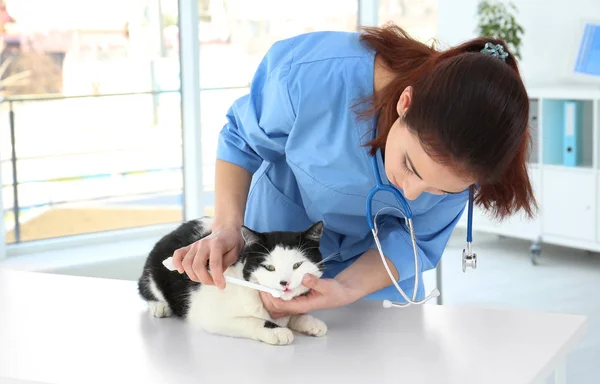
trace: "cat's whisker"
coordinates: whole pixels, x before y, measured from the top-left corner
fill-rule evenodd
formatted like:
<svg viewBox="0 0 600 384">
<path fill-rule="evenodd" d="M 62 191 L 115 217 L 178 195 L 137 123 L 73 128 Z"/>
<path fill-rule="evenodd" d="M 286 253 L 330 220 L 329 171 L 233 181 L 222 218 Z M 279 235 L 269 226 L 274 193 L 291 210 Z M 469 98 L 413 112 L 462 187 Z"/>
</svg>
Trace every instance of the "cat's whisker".
<svg viewBox="0 0 600 384">
<path fill-rule="evenodd" d="M 299 247 L 299 251 L 302 251 L 308 249 L 317 249 L 320 247 L 315 247 L 303 248 L 309 245 L 311 244 L 309 243 L 302 243 L 301 240 L 298 246 Z"/>
<path fill-rule="evenodd" d="M 306 244 L 301 242 L 302 240 L 301 238 L 298 246 L 298 248 L 299 252 L 303 252 L 305 250 L 304 247 Z"/>
<path fill-rule="evenodd" d="M 305 272 L 305 274 L 311 274 L 316 272 L 320 272 L 320 269 L 317 267 L 313 267 L 315 268 L 312 268 Z"/>
<path fill-rule="evenodd" d="M 306 274 L 312 274 L 324 272 L 318 267 L 319 266 L 313 265 L 312 268 L 305 272 L 303 273 Z"/>
<path fill-rule="evenodd" d="M 310 269 L 304 273 L 307 273 L 320 272 L 320 270 L 319 266 L 330 259 L 339 254 L 336 252 L 334 252 L 321 260 L 320 262 L 312 264 Z"/>
<path fill-rule="evenodd" d="M 259 245 L 268 253 L 270 253 L 269 249 L 266 248 L 263 244 L 259 243 L 254 243 L 258 245 Z"/>
<path fill-rule="evenodd" d="M 320 249 L 320 247 L 310 247 L 308 248 L 301 248 L 300 251 L 303 251 L 315 249 Z"/>
<path fill-rule="evenodd" d="M 257 255 L 267 257 L 269 256 L 269 254 L 260 252 L 243 252 L 244 255 Z"/>
<path fill-rule="evenodd" d="M 244 255 L 256 255 L 268 257 L 270 256 L 266 253 L 262 252 L 244 252 Z"/>
<path fill-rule="evenodd" d="M 327 261 L 335 256 L 336 256 L 339 254 L 336 252 L 332 253 L 331 254 L 324 258 L 320 261 L 314 264 L 317 265 L 317 266 Z"/>
</svg>

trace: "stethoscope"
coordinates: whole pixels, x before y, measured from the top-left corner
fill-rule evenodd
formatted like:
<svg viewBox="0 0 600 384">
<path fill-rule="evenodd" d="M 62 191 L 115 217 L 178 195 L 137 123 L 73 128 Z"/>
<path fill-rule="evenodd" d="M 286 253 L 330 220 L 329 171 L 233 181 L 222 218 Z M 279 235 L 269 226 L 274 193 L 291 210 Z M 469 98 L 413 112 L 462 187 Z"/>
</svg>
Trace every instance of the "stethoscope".
<svg viewBox="0 0 600 384">
<path fill-rule="evenodd" d="M 372 156 L 373 167 L 376 181 L 376 184 L 368 193 L 366 201 L 366 209 L 367 221 L 373 235 L 375 243 L 384 266 L 391 280 L 398 291 L 406 301 L 404 304 L 391 302 L 390 300 L 384 300 L 382 305 L 386 308 L 394 307 L 405 307 L 415 304 L 423 304 L 432 298 L 440 296 L 440 291 L 436 288 L 425 298 L 420 301 L 416 301 L 417 289 L 419 282 L 419 277 L 418 254 L 415 234 L 412 219 L 412 212 L 405 198 L 396 187 L 390 184 L 384 184 L 381 177 L 377 160 L 377 156 Z M 391 193 L 402 207 L 402 211 L 395 207 L 385 207 L 396 209 L 403 214 L 408 228 L 412 244 L 415 264 L 415 281 L 412 298 L 411 300 L 400 287 L 394 278 L 385 259 L 378 236 L 378 231 L 376 223 L 378 214 L 382 209 L 373 217 L 372 212 L 372 203 L 374 197 L 378 192 L 386 191 Z M 473 208 L 473 186 L 469 190 L 467 232 L 467 249 L 463 249 L 462 258 L 462 269 L 464 273 L 467 267 L 476 268 L 477 260 L 477 256 L 472 251 L 472 230 Z"/>
</svg>

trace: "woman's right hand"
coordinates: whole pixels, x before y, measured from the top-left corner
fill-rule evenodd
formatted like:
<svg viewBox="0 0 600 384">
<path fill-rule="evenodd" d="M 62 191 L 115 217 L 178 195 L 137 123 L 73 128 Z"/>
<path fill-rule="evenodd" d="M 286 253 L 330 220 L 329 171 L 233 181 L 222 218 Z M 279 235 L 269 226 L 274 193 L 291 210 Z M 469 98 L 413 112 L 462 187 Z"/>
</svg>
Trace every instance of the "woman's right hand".
<svg viewBox="0 0 600 384">
<path fill-rule="evenodd" d="M 175 267 L 179 273 L 185 272 L 191 280 L 206 285 L 215 285 L 220 289 L 225 289 L 225 279 L 223 273 L 229 266 L 236 262 L 240 252 L 244 246 L 244 241 L 241 232 L 240 226 L 227 226 L 213 227 L 213 233 L 210 235 L 186 247 L 181 248 L 175 251 L 173 255 L 173 262 Z M 210 270 L 210 274 L 207 268 L 207 264 Z"/>
</svg>

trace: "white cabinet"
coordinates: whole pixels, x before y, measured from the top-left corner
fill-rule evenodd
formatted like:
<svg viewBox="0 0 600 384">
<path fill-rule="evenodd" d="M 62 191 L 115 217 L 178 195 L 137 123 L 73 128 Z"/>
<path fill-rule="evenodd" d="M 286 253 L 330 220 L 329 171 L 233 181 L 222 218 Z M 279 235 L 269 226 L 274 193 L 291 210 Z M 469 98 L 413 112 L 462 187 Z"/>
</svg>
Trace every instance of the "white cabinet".
<svg viewBox="0 0 600 384">
<path fill-rule="evenodd" d="M 530 168 L 529 171 L 530 181 L 532 185 L 534 195 L 538 204 L 538 211 L 534 213 L 534 217 L 530 218 L 522 211 L 507 219 L 500 224 L 505 230 L 504 235 L 534 240 L 541 234 L 541 213 L 543 206 L 540 192 L 542 180 L 541 177 L 541 171 L 537 168 Z"/>
<path fill-rule="evenodd" d="M 596 209 L 597 211 L 596 218 L 600 218 L 600 195 L 599 197 L 600 191 L 600 175 L 598 175 L 597 178 L 596 200 L 596 205 L 597 203 Z M 600 242 L 600 224 L 598 221 L 596 224 L 597 232 L 597 236 L 596 240 L 599 244 Z"/>
<path fill-rule="evenodd" d="M 552 168 L 548 167 L 543 169 L 542 182 L 543 193 L 542 198 L 542 224 L 543 234 L 558 236 L 578 240 L 595 241 L 597 236 L 596 215 L 597 204 L 596 191 L 596 171 L 587 169 Z"/>
</svg>

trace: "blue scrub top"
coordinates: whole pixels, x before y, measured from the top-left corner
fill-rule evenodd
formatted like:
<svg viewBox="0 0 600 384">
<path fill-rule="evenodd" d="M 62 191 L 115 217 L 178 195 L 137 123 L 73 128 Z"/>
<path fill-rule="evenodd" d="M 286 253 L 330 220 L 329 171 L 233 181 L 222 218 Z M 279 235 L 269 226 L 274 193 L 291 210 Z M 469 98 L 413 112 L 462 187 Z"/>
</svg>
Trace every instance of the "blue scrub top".
<svg viewBox="0 0 600 384">
<path fill-rule="evenodd" d="M 227 122 L 219 136 L 217 158 L 243 167 L 253 174 L 244 223 L 257 231 L 291 230 L 300 231 L 321 220 L 325 225 L 320 249 L 324 257 L 331 256 L 324 277 L 334 277 L 367 250 L 376 247 L 366 219 L 366 196 L 375 183 L 371 157 L 365 144 L 372 136 L 375 120 L 358 122 L 352 107 L 360 98 L 372 95 L 375 51 L 359 41 L 359 33 L 333 32 L 314 32 L 276 42 L 264 57 L 253 78 L 249 94 L 235 101 L 227 114 Z M 468 197 L 468 189 L 462 193 L 443 196 L 423 193 L 415 200 L 408 202 L 412 212 L 419 250 L 420 273 L 435 268 L 451 234 L 465 207 Z M 399 285 L 412 297 L 415 269 L 411 242 L 400 212 L 387 208 L 378 215 L 379 236 L 384 254 L 393 262 L 400 275 Z M 387 299 L 399 302 L 405 302 L 390 281 L 390 286 L 365 297 L 365 299 Z M 390 194 L 383 192 L 377 194 L 373 203 L 373 213 L 386 206 L 399 206 Z M 382 180 L 388 184 L 381 155 L 378 151 L 377 159 Z M 424 298 L 424 288 L 419 275 L 418 299 Z"/>
</svg>

